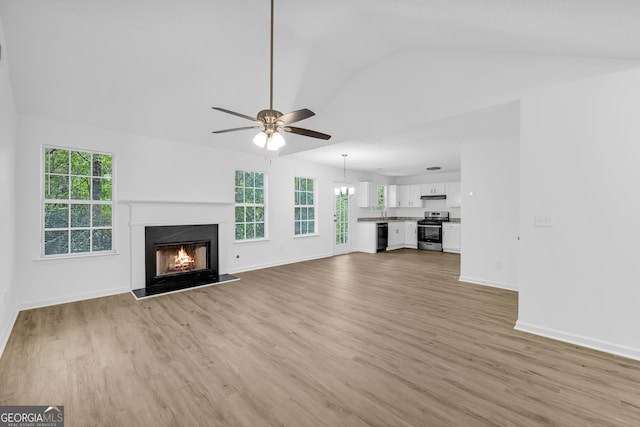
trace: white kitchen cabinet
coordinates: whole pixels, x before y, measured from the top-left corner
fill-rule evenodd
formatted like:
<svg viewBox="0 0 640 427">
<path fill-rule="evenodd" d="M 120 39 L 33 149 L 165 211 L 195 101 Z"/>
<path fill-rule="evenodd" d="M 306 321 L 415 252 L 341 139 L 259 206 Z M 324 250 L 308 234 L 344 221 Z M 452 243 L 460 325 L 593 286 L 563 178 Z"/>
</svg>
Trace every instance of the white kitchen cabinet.
<svg viewBox="0 0 640 427">
<path fill-rule="evenodd" d="M 398 221 L 388 222 L 388 240 L 387 249 L 391 250 L 400 248 L 404 246 L 404 222 Z"/>
<path fill-rule="evenodd" d="M 420 198 L 421 194 L 421 184 L 415 184 L 413 185 L 398 185 L 397 187 L 398 207 L 422 207 L 422 202 Z"/>
<path fill-rule="evenodd" d="M 368 181 L 358 182 L 356 189 L 356 196 L 358 201 L 357 205 L 362 208 L 373 207 L 378 207 L 378 185 L 372 182 Z"/>
<path fill-rule="evenodd" d="M 448 223 L 444 222 L 442 228 L 443 226 L 443 252 L 449 252 L 460 253 L 461 249 L 461 227 L 460 223 Z"/>
<path fill-rule="evenodd" d="M 452 182 L 446 183 L 446 207 L 461 207 L 461 182 L 457 181 L 458 182 Z"/>
<path fill-rule="evenodd" d="M 417 221 L 404 221 L 404 247 L 410 248 L 417 249 Z"/>
<path fill-rule="evenodd" d="M 388 208 L 392 208 L 399 207 L 398 194 L 398 185 L 388 185 L 386 189 L 385 202 L 385 207 Z"/>
<path fill-rule="evenodd" d="M 431 183 L 429 184 L 422 184 L 420 189 L 422 196 L 433 196 L 446 195 L 446 183 Z"/>
<path fill-rule="evenodd" d="M 363 222 L 358 221 L 356 228 L 357 232 L 356 236 L 356 247 L 358 251 L 369 253 L 376 253 L 377 249 L 377 226 L 376 222 L 362 221 Z"/>
</svg>

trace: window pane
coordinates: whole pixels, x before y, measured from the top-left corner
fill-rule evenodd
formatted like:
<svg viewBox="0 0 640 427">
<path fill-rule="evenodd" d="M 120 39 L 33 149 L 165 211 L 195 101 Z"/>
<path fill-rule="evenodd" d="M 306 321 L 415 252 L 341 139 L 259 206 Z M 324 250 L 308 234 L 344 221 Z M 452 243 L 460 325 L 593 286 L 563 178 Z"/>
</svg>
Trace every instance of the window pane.
<svg viewBox="0 0 640 427">
<path fill-rule="evenodd" d="M 91 176 L 91 153 L 74 151 L 71 154 L 71 175 L 78 175 Z"/>
<path fill-rule="evenodd" d="M 255 187 L 264 189 L 264 173 L 256 173 L 255 176 Z"/>
<path fill-rule="evenodd" d="M 45 175 L 45 199 L 69 199 L 69 177 L 60 175 Z"/>
<path fill-rule="evenodd" d="M 264 222 L 264 208 L 260 206 L 255 208 L 255 221 L 258 222 Z"/>
<path fill-rule="evenodd" d="M 56 204 L 46 203 L 45 206 L 45 228 L 64 228 L 68 227 L 68 205 L 64 204 Z"/>
<path fill-rule="evenodd" d="M 93 231 L 93 236 L 92 251 L 104 251 L 112 249 L 112 229 L 100 229 Z"/>
<path fill-rule="evenodd" d="M 236 236 L 236 240 L 240 240 L 245 239 L 245 229 L 244 224 L 236 224 L 235 232 Z"/>
<path fill-rule="evenodd" d="M 294 233 L 295 235 L 299 235 L 301 232 L 301 225 L 300 221 L 295 221 L 294 224 Z"/>
<path fill-rule="evenodd" d="M 45 255 L 67 254 L 69 252 L 68 247 L 68 231 L 45 231 L 45 240 L 44 245 L 45 251 Z"/>
<path fill-rule="evenodd" d="M 255 224 L 251 223 L 247 223 L 245 229 L 246 230 L 245 233 L 246 233 L 245 238 L 247 239 L 251 239 L 255 237 Z"/>
<path fill-rule="evenodd" d="M 255 190 L 250 188 L 246 188 L 248 189 L 245 189 L 245 198 L 244 203 L 253 204 L 255 200 Z"/>
<path fill-rule="evenodd" d="M 70 208 L 71 208 L 71 227 L 90 227 L 90 204 L 72 204 Z M 73 233 L 72 235 L 72 242 L 73 240 Z"/>
<path fill-rule="evenodd" d="M 253 207 L 247 207 L 245 211 L 245 222 L 254 222 L 255 220 L 255 208 Z"/>
<path fill-rule="evenodd" d="M 112 158 L 110 155 L 98 154 L 93 154 L 93 177 L 112 177 Z"/>
<path fill-rule="evenodd" d="M 309 191 L 313 191 L 313 184 L 314 180 L 310 178 L 308 178 L 307 181 L 307 190 Z"/>
<path fill-rule="evenodd" d="M 264 202 L 264 190 L 260 189 L 256 189 L 255 192 L 255 203 L 258 204 L 263 204 Z"/>
<path fill-rule="evenodd" d="M 93 205 L 92 209 L 93 217 L 93 227 L 103 227 L 112 225 L 112 207 L 109 203 L 104 205 Z"/>
<path fill-rule="evenodd" d="M 305 208 L 300 208 L 301 212 L 301 220 L 307 220 L 307 209 Z"/>
<path fill-rule="evenodd" d="M 90 197 L 90 178 L 86 177 L 79 177 L 71 176 L 71 199 L 80 200 L 88 200 Z"/>
<path fill-rule="evenodd" d="M 238 203 L 244 203 L 244 197 L 245 199 L 244 193 L 244 189 L 240 187 L 236 187 L 235 194 L 235 202 Z"/>
<path fill-rule="evenodd" d="M 236 170 L 235 175 L 235 186 L 238 187 L 243 187 L 244 185 L 244 173 L 245 172 Z"/>
<path fill-rule="evenodd" d="M 308 232 L 309 234 L 313 234 L 315 232 L 314 227 L 315 229 L 315 223 L 313 222 L 309 222 L 308 225 Z"/>
<path fill-rule="evenodd" d="M 69 151 L 67 150 L 53 148 L 45 148 L 45 173 L 65 174 L 69 175 Z"/>
<path fill-rule="evenodd" d="M 300 205 L 304 205 L 307 204 L 307 200 L 306 197 L 307 193 L 305 192 L 301 192 L 300 195 L 300 199 L 299 203 Z"/>
<path fill-rule="evenodd" d="M 255 187 L 255 173 L 251 172 L 245 172 L 245 186 L 248 187 Z"/>
<path fill-rule="evenodd" d="M 98 178 L 93 178 L 93 187 L 92 192 L 93 196 L 92 200 L 108 201 L 112 200 L 112 182 L 110 179 Z"/>
<path fill-rule="evenodd" d="M 90 252 L 90 230 L 71 230 L 71 253 L 75 253 Z"/>
<path fill-rule="evenodd" d="M 235 209 L 235 221 L 236 223 L 240 223 L 244 222 L 245 212 L 245 208 L 240 206 L 236 206 Z"/>
<path fill-rule="evenodd" d="M 307 183 L 306 179 L 302 178 L 301 180 L 300 178 L 300 190 L 302 191 L 306 191 L 307 187 Z"/>
<path fill-rule="evenodd" d="M 308 211 L 308 219 L 310 220 L 314 220 L 315 218 L 315 209 L 313 208 L 309 208 Z"/>
<path fill-rule="evenodd" d="M 309 192 L 308 191 L 306 200 L 308 205 L 313 205 L 314 203 L 313 192 Z"/>
<path fill-rule="evenodd" d="M 306 221 L 301 223 L 301 234 L 306 234 L 307 232 L 307 225 L 308 223 Z"/>
<path fill-rule="evenodd" d="M 258 238 L 264 238 L 265 236 L 264 227 L 264 223 L 260 222 L 261 223 L 256 223 L 255 230 L 255 237 Z"/>
<path fill-rule="evenodd" d="M 294 220 L 300 220 L 301 218 L 301 208 L 296 207 L 295 209 L 294 207 Z"/>
<path fill-rule="evenodd" d="M 294 191 L 297 190 L 299 190 L 299 184 L 300 186 L 299 181 L 300 179 L 298 177 L 294 177 Z"/>
</svg>

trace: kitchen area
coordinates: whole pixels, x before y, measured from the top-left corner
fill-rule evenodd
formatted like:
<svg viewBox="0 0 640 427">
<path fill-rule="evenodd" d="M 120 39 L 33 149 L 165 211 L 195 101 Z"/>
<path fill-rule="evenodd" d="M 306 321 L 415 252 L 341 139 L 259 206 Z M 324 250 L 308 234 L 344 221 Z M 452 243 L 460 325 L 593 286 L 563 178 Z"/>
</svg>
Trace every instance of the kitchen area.
<svg viewBox="0 0 640 427">
<path fill-rule="evenodd" d="M 357 251 L 372 253 L 403 248 L 456 253 L 461 253 L 461 192 L 460 181 L 438 183 L 406 184 L 380 186 L 372 182 L 359 182 L 357 187 L 359 214 L 357 220 L 356 233 Z"/>
</svg>

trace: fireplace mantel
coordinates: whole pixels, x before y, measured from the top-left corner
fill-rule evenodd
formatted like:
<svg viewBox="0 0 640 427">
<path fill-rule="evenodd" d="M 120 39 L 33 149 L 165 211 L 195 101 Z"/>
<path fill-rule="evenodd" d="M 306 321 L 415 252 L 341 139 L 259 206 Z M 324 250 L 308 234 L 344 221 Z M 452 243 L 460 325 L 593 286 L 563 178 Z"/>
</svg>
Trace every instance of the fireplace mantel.
<svg viewBox="0 0 640 427">
<path fill-rule="evenodd" d="M 210 200 L 156 200 L 134 199 L 120 199 L 117 204 L 129 206 L 129 222 L 131 241 L 131 289 L 143 288 L 145 284 L 144 255 L 144 246 L 145 226 L 163 226 L 209 224 L 218 224 L 219 230 L 218 237 L 221 250 L 219 260 L 220 273 L 227 273 L 227 256 L 225 250 L 229 242 L 233 237 L 234 228 L 230 225 L 234 219 L 234 209 L 235 203 L 230 201 Z"/>
</svg>

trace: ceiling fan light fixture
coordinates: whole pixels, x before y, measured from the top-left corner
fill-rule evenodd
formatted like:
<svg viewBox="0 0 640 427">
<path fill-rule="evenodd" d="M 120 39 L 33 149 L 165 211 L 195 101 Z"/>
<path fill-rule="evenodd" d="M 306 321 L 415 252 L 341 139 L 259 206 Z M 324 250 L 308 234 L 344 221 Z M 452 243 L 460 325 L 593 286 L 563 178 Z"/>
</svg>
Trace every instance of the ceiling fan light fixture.
<svg viewBox="0 0 640 427">
<path fill-rule="evenodd" d="M 267 142 L 268 137 L 266 133 L 267 132 L 261 131 L 253 138 L 253 143 L 259 147 L 264 148 Z"/>
<path fill-rule="evenodd" d="M 270 137 L 267 140 L 267 150 L 274 151 L 275 151 L 281 148 L 285 145 L 285 141 L 283 136 L 278 132 L 277 131 L 272 133 Z"/>
</svg>

